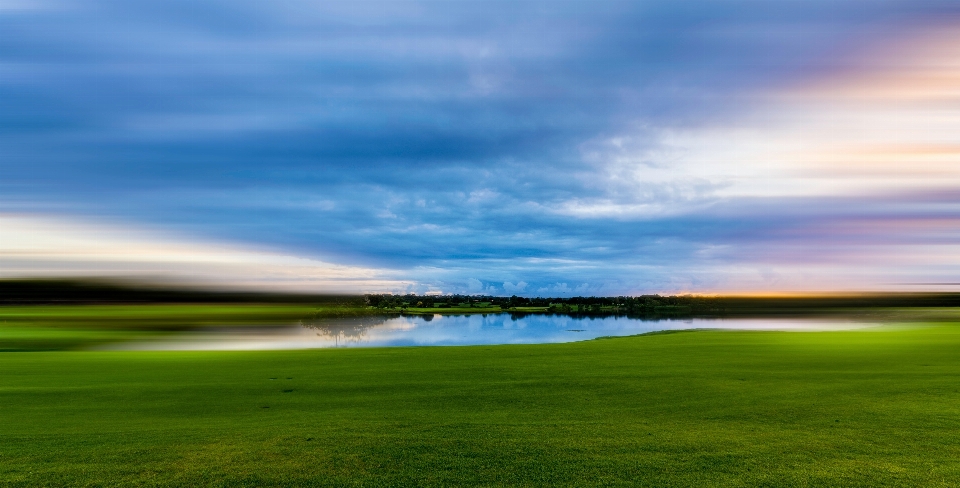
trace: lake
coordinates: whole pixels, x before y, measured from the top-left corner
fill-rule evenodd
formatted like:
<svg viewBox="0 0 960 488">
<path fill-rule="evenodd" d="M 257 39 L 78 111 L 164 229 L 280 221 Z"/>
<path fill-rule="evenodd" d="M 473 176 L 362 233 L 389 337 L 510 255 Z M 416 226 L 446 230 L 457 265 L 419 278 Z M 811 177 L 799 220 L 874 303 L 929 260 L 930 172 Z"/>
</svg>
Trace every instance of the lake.
<svg viewBox="0 0 960 488">
<path fill-rule="evenodd" d="M 295 326 L 227 328 L 182 334 L 155 341 L 115 345 L 110 348 L 145 350 L 251 350 L 349 347 L 445 346 L 509 344 L 557 343 L 587 340 L 605 336 L 623 336 L 669 330 L 698 329 L 717 329 L 815 331 L 855 329 L 880 325 L 844 319 L 767 318 L 646 320 L 617 316 L 595 317 L 576 317 L 565 315 L 531 314 L 524 315 L 502 314 L 469 315 L 391 316 L 317 320 Z"/>
</svg>

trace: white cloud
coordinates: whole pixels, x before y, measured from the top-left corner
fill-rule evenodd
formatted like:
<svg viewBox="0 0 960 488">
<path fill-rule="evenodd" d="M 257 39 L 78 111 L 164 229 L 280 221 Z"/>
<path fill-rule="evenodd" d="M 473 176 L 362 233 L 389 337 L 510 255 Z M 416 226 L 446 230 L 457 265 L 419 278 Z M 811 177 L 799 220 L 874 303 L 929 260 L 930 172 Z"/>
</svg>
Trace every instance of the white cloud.
<svg viewBox="0 0 960 488">
<path fill-rule="evenodd" d="M 0 277 L 89 276 L 161 279 L 227 287 L 324 292 L 375 292 L 406 288 L 411 284 L 394 278 L 395 271 L 334 264 L 309 257 L 298 256 L 277 251 L 256 249 L 226 242 L 205 241 L 171 233 L 124 225 L 85 221 L 65 217 L 0 213 Z"/>
<path fill-rule="evenodd" d="M 545 293 L 552 294 L 565 295 L 569 294 L 573 291 L 566 282 L 562 283 L 557 283 L 551 286 L 543 287 L 538 289 L 538 293 Z"/>
<path fill-rule="evenodd" d="M 506 292 L 511 294 L 523 292 L 526 288 L 528 284 L 524 281 L 520 281 L 515 284 L 508 282 L 503 282 L 503 287 Z"/>
<path fill-rule="evenodd" d="M 926 31 L 912 38 L 895 40 L 862 53 L 859 68 L 796 86 L 787 86 L 755 95 L 743 112 L 712 125 L 693 127 L 638 127 L 635 133 L 618 134 L 590 141 L 581 147 L 581 157 L 593 166 L 599 196 L 573 198 L 549 210 L 576 217 L 648 217 L 693 212 L 717 200 L 735 198 L 852 196 L 960 187 L 960 65 L 960 31 L 954 26 Z"/>
</svg>

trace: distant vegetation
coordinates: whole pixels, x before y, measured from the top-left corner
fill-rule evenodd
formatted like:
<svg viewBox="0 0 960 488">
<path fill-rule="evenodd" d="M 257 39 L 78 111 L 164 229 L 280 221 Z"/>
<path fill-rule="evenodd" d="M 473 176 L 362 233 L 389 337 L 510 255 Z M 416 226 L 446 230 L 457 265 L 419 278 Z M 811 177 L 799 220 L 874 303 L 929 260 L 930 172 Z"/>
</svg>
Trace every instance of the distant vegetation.
<svg viewBox="0 0 960 488">
<path fill-rule="evenodd" d="M 621 315 L 644 318 L 671 317 L 714 317 L 831 314 L 882 308 L 960 307 L 960 293 L 894 293 L 777 297 L 747 297 L 683 295 L 677 296 L 651 295 L 604 297 L 570 297 L 566 298 L 474 295 L 399 295 L 387 294 L 345 295 L 220 291 L 89 280 L 0 280 L 0 305 L 135 304 L 290 304 L 316 307 L 306 318 L 347 317 L 388 313 L 428 314 L 433 313 L 556 313 L 578 315 Z"/>
<path fill-rule="evenodd" d="M 713 297 L 692 295 L 672 296 L 653 295 L 606 297 L 538 298 L 458 295 L 431 296 L 371 294 L 364 297 L 364 304 L 377 310 L 412 313 L 483 313 L 501 311 L 516 313 L 558 313 L 576 315 L 620 315 L 642 318 L 671 317 L 713 317 L 832 314 L 881 308 L 960 307 L 960 294 L 950 293 L 903 294 L 891 293 L 854 295 L 779 297 Z"/>
</svg>

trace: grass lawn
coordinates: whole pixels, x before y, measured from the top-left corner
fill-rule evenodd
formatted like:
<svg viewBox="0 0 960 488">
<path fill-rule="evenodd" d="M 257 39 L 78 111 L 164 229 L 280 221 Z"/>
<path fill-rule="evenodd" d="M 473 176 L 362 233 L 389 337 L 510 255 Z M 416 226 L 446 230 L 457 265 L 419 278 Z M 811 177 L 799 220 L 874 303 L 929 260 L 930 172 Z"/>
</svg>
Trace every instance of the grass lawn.
<svg viewBox="0 0 960 488">
<path fill-rule="evenodd" d="M 536 312 L 546 312 L 550 307 L 536 307 L 530 306 L 532 307 L 510 307 L 509 310 L 513 311 L 533 313 Z"/>
<path fill-rule="evenodd" d="M 0 354 L 0 486 L 120 485 L 315 486 L 483 485 L 824 486 L 957 486 L 960 471 L 960 325 L 930 324 L 874 331 L 797 333 L 710 331 L 667 333 L 565 344 L 244 352 L 11 352 Z"/>
</svg>

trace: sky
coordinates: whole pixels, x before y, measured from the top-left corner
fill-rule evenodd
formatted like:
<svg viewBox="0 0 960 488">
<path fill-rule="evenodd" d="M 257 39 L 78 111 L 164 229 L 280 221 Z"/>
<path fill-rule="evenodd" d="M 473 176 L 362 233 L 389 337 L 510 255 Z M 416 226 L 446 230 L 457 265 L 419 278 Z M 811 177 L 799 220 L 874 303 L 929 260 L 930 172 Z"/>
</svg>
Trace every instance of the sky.
<svg viewBox="0 0 960 488">
<path fill-rule="evenodd" d="M 960 288 L 960 4 L 953 0 L 855 0 L 566 2 L 250 1 L 0 1 L 0 277 L 97 276 L 173 280 L 228 287 L 329 292 L 460 293 L 537 296 L 955 290 Z"/>
</svg>

